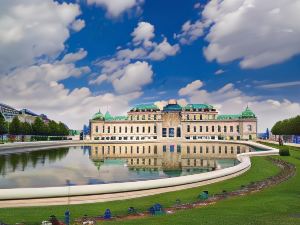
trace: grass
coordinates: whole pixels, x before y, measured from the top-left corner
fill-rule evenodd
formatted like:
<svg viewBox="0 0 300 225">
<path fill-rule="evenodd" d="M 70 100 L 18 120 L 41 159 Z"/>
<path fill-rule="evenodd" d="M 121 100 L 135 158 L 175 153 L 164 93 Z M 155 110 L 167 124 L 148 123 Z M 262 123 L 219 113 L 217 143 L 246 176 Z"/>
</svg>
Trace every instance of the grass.
<svg viewBox="0 0 300 225">
<path fill-rule="evenodd" d="M 241 176 L 225 181 L 201 187 L 156 195 L 128 200 L 118 201 L 103 203 L 99 203 L 76 205 L 69 206 L 71 213 L 72 219 L 80 217 L 86 214 L 90 216 L 103 215 L 106 208 L 110 208 L 113 214 L 118 215 L 126 214 L 129 207 L 132 206 L 140 210 L 145 211 L 152 205 L 157 202 L 161 204 L 165 207 L 171 206 L 175 204 L 176 199 L 180 199 L 183 202 L 190 202 L 195 201 L 199 193 L 204 190 L 209 190 L 210 193 L 220 193 L 224 190 L 229 191 L 238 189 L 242 185 L 250 184 L 250 182 L 262 180 L 279 172 L 279 169 L 264 157 L 252 158 L 252 165 L 251 169 Z M 174 215 L 155 217 L 151 217 L 150 218 L 118 222 L 114 221 L 107 224 L 193 224 L 198 224 L 198 220 L 203 222 L 203 225 L 207 219 L 219 221 L 218 224 L 223 224 L 223 219 L 215 216 L 221 214 L 211 207 L 206 207 L 208 208 L 197 209 L 179 212 Z M 48 206 L 46 207 L 7 208 L 0 209 L 0 220 L 10 224 L 18 222 L 23 222 L 27 225 L 34 224 L 40 224 L 41 221 L 46 219 L 53 214 L 62 219 L 67 206 Z M 245 202 L 243 197 L 238 199 L 221 202 L 216 205 L 218 208 L 223 209 L 222 214 L 229 216 L 240 215 L 241 209 L 238 205 L 242 206 Z M 232 211 L 231 207 L 235 207 L 234 211 Z M 230 201 L 239 201 L 234 203 Z M 253 199 L 249 196 L 249 200 Z M 251 218 L 252 214 L 248 214 Z"/>
<path fill-rule="evenodd" d="M 136 224 L 140 225 L 145 224 L 158 224 L 162 225 L 167 224 L 203 224 L 208 225 L 212 224 L 225 225 L 255 225 L 287 225 L 300 224 L 300 173 L 298 172 L 300 168 L 300 148 L 284 146 L 283 148 L 289 149 L 291 156 L 274 156 L 274 158 L 279 158 L 287 161 L 297 166 L 297 173 L 294 177 L 285 182 L 257 193 L 246 196 L 229 199 L 219 202 L 214 205 L 201 208 L 178 212 L 172 215 L 168 215 L 157 217 L 150 217 L 142 219 L 130 220 L 131 221 L 108 222 L 104 224 L 128 224 L 132 225 Z M 264 171 L 267 165 L 263 165 L 257 175 Z M 278 147 L 277 145 L 271 144 L 265 144 L 274 147 Z M 254 170 L 256 165 L 254 163 Z"/>
</svg>

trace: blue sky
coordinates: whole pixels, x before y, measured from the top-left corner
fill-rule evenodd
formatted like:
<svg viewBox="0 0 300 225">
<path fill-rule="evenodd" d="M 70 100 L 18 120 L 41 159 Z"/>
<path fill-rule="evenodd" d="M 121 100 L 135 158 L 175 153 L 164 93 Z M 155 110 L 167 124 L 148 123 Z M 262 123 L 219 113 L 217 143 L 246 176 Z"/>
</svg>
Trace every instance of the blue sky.
<svg viewBox="0 0 300 225">
<path fill-rule="evenodd" d="M 178 99 L 182 105 L 189 102 L 200 103 L 209 103 L 215 105 L 221 113 L 239 113 L 248 104 L 259 117 L 259 131 L 270 128 L 276 120 L 300 114 L 300 76 L 300 28 L 298 10 L 300 6 L 299 1 L 281 0 L 266 0 L 262 2 L 257 0 L 221 1 L 168 0 L 164 1 L 154 0 L 87 0 L 77 1 L 29 0 L 26 6 L 17 0 L 11 1 L 5 0 L 0 5 L 0 12 L 11 20 L 0 17 L 0 52 L 0 78 L 1 94 L 0 101 L 19 108 L 28 108 L 39 113 L 44 113 L 55 119 L 67 122 L 70 127 L 79 128 L 99 109 L 103 111 L 109 110 L 114 114 L 123 114 L 135 104 L 153 102 L 161 105 L 171 98 Z"/>
</svg>

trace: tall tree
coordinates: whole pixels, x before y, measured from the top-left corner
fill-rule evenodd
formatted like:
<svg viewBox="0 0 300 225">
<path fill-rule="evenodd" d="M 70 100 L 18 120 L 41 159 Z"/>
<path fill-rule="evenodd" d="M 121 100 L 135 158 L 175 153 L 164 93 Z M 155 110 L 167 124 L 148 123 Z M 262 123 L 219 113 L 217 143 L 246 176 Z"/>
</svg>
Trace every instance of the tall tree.
<svg viewBox="0 0 300 225">
<path fill-rule="evenodd" d="M 65 136 L 69 135 L 69 130 L 66 126 L 66 125 L 61 122 L 60 121 L 58 125 L 59 131 L 59 135 L 61 136 Z"/>
<path fill-rule="evenodd" d="M 22 132 L 22 134 L 25 135 L 31 135 L 32 133 L 32 128 L 30 123 L 26 122 L 22 123 L 21 124 L 22 130 L 21 128 Z"/>
<path fill-rule="evenodd" d="M 2 142 L 3 140 L 3 135 L 8 133 L 8 128 L 7 123 L 1 113 L 0 114 L 0 134 L 2 138 Z"/>
<path fill-rule="evenodd" d="M 32 125 L 32 130 L 34 135 L 43 135 L 45 131 L 45 126 L 43 121 L 40 117 L 36 117 L 34 123 Z"/>
<path fill-rule="evenodd" d="M 51 120 L 50 122 L 49 120 L 48 127 L 49 135 L 51 136 L 55 136 L 59 135 L 59 129 L 58 125 L 55 121 Z"/>
<path fill-rule="evenodd" d="M 15 116 L 10 124 L 9 129 L 9 133 L 13 135 L 18 135 L 22 134 L 22 130 L 21 123 L 18 117 L 19 116 Z"/>
</svg>

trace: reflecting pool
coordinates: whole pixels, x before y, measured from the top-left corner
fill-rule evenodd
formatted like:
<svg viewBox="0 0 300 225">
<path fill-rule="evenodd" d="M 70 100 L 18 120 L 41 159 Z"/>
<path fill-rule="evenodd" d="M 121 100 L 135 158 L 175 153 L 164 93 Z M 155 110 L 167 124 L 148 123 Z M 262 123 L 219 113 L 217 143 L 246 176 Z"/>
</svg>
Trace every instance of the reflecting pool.
<svg viewBox="0 0 300 225">
<path fill-rule="evenodd" d="M 206 172 L 234 166 L 239 162 L 235 159 L 237 154 L 252 151 L 251 147 L 239 144 L 209 143 L 176 143 L 172 144 L 156 143 L 141 143 L 137 144 L 98 144 L 86 146 L 76 146 L 27 152 L 20 153 L 0 154 L 0 188 L 41 187 L 73 185 L 99 184 L 143 180 L 156 179 L 181 176 Z"/>
</svg>

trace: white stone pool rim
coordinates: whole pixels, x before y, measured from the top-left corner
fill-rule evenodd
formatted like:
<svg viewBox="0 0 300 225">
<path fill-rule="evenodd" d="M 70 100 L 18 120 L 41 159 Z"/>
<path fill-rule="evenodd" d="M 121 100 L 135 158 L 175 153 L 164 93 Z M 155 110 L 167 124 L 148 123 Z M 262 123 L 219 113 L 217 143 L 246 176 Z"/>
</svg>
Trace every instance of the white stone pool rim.
<svg viewBox="0 0 300 225">
<path fill-rule="evenodd" d="M 51 198 L 74 196 L 99 195 L 115 194 L 121 197 L 119 198 L 115 198 L 107 199 L 107 201 L 122 199 L 126 199 L 126 193 L 132 193 L 145 190 L 143 196 L 150 195 L 156 189 L 155 194 L 159 193 L 159 189 L 167 188 L 169 191 L 183 189 L 179 186 L 186 186 L 190 184 L 193 186 L 202 186 L 209 183 L 213 183 L 232 178 L 246 172 L 251 166 L 250 157 L 257 156 L 278 155 L 279 150 L 274 148 L 263 145 L 255 142 L 245 141 L 204 141 L 207 142 L 211 142 L 232 143 L 241 144 L 265 150 L 266 151 L 261 151 L 238 154 L 237 158 L 240 162 L 238 165 L 223 169 L 209 172 L 191 175 L 169 178 L 141 181 L 128 182 L 90 185 L 67 186 L 59 187 L 26 188 L 0 189 L 0 200 L 34 199 Z M 86 142 L 78 141 L 74 142 L 70 141 L 64 141 L 66 142 L 28 143 L 23 144 L 3 145 L 0 146 L 0 152 L 18 148 L 47 148 L 55 146 L 60 146 L 85 145 L 92 144 L 95 142 Z M 134 194 L 130 196 L 130 198 L 134 198 Z M 147 194 L 147 190 L 149 190 L 149 194 Z M 93 202 L 91 199 L 89 202 Z"/>
</svg>

